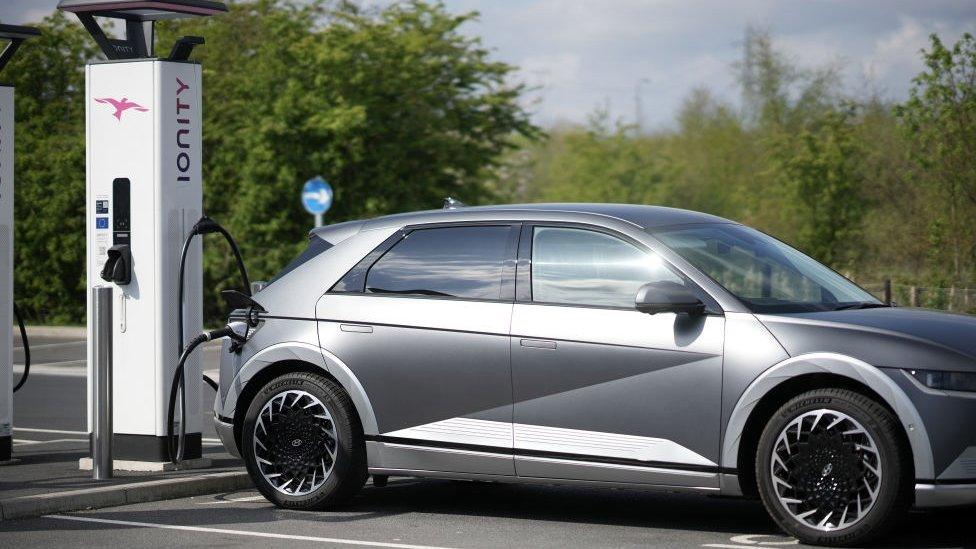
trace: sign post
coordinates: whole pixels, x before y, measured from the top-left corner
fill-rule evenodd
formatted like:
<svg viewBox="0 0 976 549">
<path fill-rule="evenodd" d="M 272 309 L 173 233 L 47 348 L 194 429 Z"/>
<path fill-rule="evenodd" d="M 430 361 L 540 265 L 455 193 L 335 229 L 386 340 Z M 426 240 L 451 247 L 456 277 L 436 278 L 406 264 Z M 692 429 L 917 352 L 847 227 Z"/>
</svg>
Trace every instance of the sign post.
<svg viewBox="0 0 976 549">
<path fill-rule="evenodd" d="M 304 207 L 309 213 L 315 216 L 315 228 L 323 226 L 323 216 L 331 207 L 333 200 L 333 191 L 331 186 L 321 176 L 317 176 L 305 182 L 301 195 L 302 203 Z"/>
</svg>

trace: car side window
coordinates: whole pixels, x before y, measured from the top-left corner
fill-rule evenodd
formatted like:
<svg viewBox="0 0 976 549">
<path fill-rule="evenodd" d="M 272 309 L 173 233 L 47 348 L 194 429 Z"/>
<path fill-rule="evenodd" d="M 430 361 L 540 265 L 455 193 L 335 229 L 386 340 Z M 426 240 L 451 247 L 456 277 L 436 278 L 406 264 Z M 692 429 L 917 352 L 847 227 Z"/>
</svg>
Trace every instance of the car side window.
<svg viewBox="0 0 976 549">
<path fill-rule="evenodd" d="M 671 281 L 684 284 L 684 280 L 670 269 L 658 255 L 652 252 L 646 252 L 627 242 L 611 235 L 591 230 L 559 227 L 536 227 L 533 232 L 531 270 L 532 298 L 534 302 L 591 306 L 633 308 L 637 291 L 645 283 L 660 281 Z"/>
<path fill-rule="evenodd" d="M 365 293 L 436 296 L 488 300 L 497 300 L 501 298 L 506 261 L 512 260 L 511 240 L 512 228 L 508 226 L 464 226 L 413 230 L 386 253 L 370 268 L 366 278 Z"/>
</svg>

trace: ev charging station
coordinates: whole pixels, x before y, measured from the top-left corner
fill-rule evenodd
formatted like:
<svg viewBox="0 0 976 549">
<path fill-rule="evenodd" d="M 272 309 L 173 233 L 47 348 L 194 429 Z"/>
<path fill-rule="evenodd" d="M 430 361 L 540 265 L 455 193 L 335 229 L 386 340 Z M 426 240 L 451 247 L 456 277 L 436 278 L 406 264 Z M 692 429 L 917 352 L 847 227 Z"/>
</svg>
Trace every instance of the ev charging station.
<svg viewBox="0 0 976 549">
<path fill-rule="evenodd" d="M 202 214 L 201 66 L 188 58 L 194 46 L 204 43 L 201 37 L 180 38 L 166 58 L 155 56 L 154 22 L 163 19 L 207 16 L 227 11 L 223 2 L 199 0 L 144 1 L 138 0 L 61 0 L 58 8 L 76 14 L 108 59 L 88 64 L 86 70 L 87 189 L 86 200 L 88 303 L 88 402 L 92 402 L 93 333 L 91 287 L 109 285 L 113 287 L 113 454 L 116 468 L 127 468 L 123 462 L 168 462 L 167 407 L 174 372 L 184 343 L 178 340 L 177 301 L 179 297 L 178 268 L 182 243 Z M 184 459 L 202 465 L 200 391 L 202 373 L 198 358 L 186 363 L 186 398 Z M 190 303 L 202 302 L 201 246 L 199 240 L 188 251 L 184 294 Z M 190 307 L 184 316 L 185 333 L 198 334 L 202 327 L 202 307 Z M 106 36 L 95 17 L 123 21 L 124 39 Z M 93 420 L 89 406 L 89 432 Z"/>
<path fill-rule="evenodd" d="M 12 329 L 13 317 L 14 181 L 14 87 L 0 83 L 0 462 L 11 460 L 12 449 L 13 395 L 13 380 Z M 34 28 L 10 25 L 0 25 L 0 39 L 9 42 L 0 55 L 0 71 L 2 71 L 25 39 L 39 35 L 39 31 Z"/>
</svg>

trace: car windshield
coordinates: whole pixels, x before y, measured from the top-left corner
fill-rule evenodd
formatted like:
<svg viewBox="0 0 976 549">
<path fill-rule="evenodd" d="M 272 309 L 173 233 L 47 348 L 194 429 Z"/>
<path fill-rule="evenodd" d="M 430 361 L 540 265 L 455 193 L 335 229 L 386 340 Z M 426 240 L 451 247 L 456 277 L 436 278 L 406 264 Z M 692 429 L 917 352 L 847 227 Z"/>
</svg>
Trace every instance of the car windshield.
<svg viewBox="0 0 976 549">
<path fill-rule="evenodd" d="M 738 298 L 755 313 L 785 313 L 880 307 L 884 305 L 869 293 L 820 263 L 783 243 L 759 231 L 739 225 L 727 224 L 714 224 L 659 230 L 652 233 L 666 245 L 713 279 Z"/>
</svg>

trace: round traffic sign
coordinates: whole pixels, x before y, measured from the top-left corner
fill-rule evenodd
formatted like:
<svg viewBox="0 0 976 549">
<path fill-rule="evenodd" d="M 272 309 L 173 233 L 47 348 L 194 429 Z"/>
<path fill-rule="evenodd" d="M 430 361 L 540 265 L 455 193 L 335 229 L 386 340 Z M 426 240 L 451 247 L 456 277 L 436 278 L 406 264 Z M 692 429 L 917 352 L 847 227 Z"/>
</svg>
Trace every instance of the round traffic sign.
<svg viewBox="0 0 976 549">
<path fill-rule="evenodd" d="M 320 175 L 311 179 L 304 184 L 301 196 L 303 207 L 310 213 L 314 215 L 322 214 L 329 210 L 332 204 L 333 198 L 333 191 L 330 185 Z"/>
</svg>

